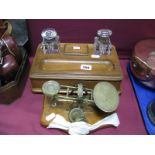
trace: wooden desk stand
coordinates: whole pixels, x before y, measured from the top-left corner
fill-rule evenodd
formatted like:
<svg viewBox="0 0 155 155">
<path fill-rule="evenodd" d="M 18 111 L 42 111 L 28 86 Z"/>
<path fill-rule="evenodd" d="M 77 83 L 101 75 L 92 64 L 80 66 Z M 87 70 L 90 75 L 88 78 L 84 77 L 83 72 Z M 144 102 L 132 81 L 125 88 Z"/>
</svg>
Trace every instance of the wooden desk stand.
<svg viewBox="0 0 155 155">
<path fill-rule="evenodd" d="M 31 69 L 30 73 L 30 77 L 32 88 L 32 92 L 37 93 L 42 92 L 42 87 L 43 83 L 49 80 L 53 80 L 57 81 L 61 85 L 65 85 L 74 86 L 78 84 L 78 83 L 82 83 L 85 88 L 93 89 L 96 84 L 101 81 L 107 81 L 113 84 L 120 93 L 121 91 L 120 84 L 123 77 L 119 61 L 115 47 L 113 45 L 110 55 L 102 55 L 97 58 L 94 54 L 94 44 L 65 43 L 60 43 L 60 52 L 53 54 L 44 54 L 41 48 L 41 46 L 39 43 L 36 53 Z M 60 115 L 64 116 L 67 121 L 68 119 L 68 115 L 70 110 L 74 104 L 67 102 L 56 103 L 59 104 L 55 107 L 52 107 L 50 102 L 48 101 L 47 97 L 44 97 L 44 103 L 42 115 L 41 120 L 41 124 L 44 126 L 48 126 L 48 122 L 45 120 L 46 116 L 53 112 Z M 92 124 L 101 119 L 105 117 L 108 114 L 99 110 L 97 107 L 93 106 L 94 107 L 83 107 L 85 116 L 88 123 Z M 72 47 L 79 47 L 75 48 Z"/>
<path fill-rule="evenodd" d="M 115 47 L 113 46 L 111 53 L 111 55 L 103 55 L 99 57 L 101 58 L 93 58 L 94 49 L 94 45 L 92 44 L 87 44 L 67 43 L 61 43 L 60 46 L 60 53 L 52 54 L 44 54 L 41 48 L 41 45 L 38 46 L 35 57 L 33 61 L 32 68 L 31 66 L 30 76 L 32 88 L 32 92 L 42 92 L 41 88 L 44 82 L 50 80 L 54 80 L 58 82 L 63 85 L 75 85 L 79 83 L 83 83 L 84 86 L 93 89 L 96 84 L 100 81 L 108 81 L 112 83 L 117 89 L 118 91 L 122 91 L 120 89 L 120 83 L 123 77 L 122 78 L 122 73 L 119 61 Z M 70 53 L 69 55 L 71 49 L 70 46 L 76 46 L 80 47 L 85 51 L 83 51 L 77 52 L 77 50 L 73 50 L 71 55 Z M 87 65 L 91 66 L 92 70 L 87 70 L 81 69 L 82 64 L 83 65 Z M 82 52 L 85 54 L 83 55 L 82 56 Z"/>
</svg>

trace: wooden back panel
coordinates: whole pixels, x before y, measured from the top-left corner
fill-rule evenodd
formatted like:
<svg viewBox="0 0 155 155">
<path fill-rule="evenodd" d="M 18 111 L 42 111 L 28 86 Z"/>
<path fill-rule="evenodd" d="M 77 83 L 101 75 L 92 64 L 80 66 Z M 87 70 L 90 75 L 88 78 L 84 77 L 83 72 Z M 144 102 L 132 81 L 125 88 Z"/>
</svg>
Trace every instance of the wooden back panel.
<svg viewBox="0 0 155 155">
<path fill-rule="evenodd" d="M 123 78 L 121 69 L 116 50 L 114 46 L 112 48 L 111 55 L 103 55 L 98 58 L 94 58 L 93 56 L 94 50 L 94 46 L 93 44 L 71 43 L 61 43 L 60 46 L 60 53 L 54 54 L 44 54 L 41 48 L 41 46 L 39 43 L 36 53 L 31 69 L 30 73 L 30 77 L 32 86 L 32 91 L 35 92 L 42 92 L 41 88 L 43 83 L 46 81 L 51 80 L 55 80 L 59 82 L 61 84 L 70 85 L 74 85 L 80 82 L 82 82 L 85 86 L 89 88 L 93 88 L 95 84 L 99 82 L 100 81 L 108 81 L 115 85 L 119 92 L 120 90 L 120 83 L 122 79 Z M 91 66 L 90 70 L 85 69 L 81 69 L 82 65 L 87 66 Z M 80 50 L 74 49 L 71 47 L 80 47 Z"/>
</svg>

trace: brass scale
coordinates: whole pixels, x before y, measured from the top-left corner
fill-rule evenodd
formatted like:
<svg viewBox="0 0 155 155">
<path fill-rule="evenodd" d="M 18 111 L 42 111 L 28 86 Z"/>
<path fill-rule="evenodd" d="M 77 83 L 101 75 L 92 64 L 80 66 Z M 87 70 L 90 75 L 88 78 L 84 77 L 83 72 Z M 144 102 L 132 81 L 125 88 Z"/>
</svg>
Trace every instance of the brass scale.
<svg viewBox="0 0 155 155">
<path fill-rule="evenodd" d="M 44 94 L 44 100 L 43 111 L 41 119 L 41 124 L 47 127 L 49 122 L 46 121 L 46 116 L 53 112 L 60 114 L 65 117 L 67 121 L 73 122 L 84 121 L 92 124 L 101 119 L 110 113 L 112 113 L 117 110 L 119 103 L 120 83 L 122 79 L 122 74 L 119 62 L 115 48 L 111 43 L 110 38 L 112 31 L 108 29 L 101 29 L 97 31 L 97 35 L 94 40 L 94 44 L 63 43 L 60 43 L 58 34 L 54 28 L 43 29 L 41 35 L 43 39 L 42 43 L 38 46 L 34 60 L 31 68 L 30 75 L 31 82 L 32 86 L 32 91 L 36 93 L 40 93 L 40 92 Z M 104 71 L 109 73 L 112 72 L 117 74 L 110 76 L 111 82 L 108 82 L 109 77 L 104 75 Z M 93 70 L 97 74 L 91 78 L 91 74 Z M 97 75 L 102 73 L 104 78 L 100 79 Z M 113 84 L 116 80 L 117 85 Z M 83 75 L 79 74 L 83 72 Z M 71 77 L 74 75 L 74 78 Z M 96 81 L 95 76 L 97 79 Z"/>
</svg>

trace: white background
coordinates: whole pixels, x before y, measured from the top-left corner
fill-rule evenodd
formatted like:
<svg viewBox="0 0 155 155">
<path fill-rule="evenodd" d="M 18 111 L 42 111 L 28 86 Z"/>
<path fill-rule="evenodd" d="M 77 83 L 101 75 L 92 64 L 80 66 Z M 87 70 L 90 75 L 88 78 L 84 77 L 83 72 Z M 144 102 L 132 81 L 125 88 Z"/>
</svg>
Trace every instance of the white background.
<svg viewBox="0 0 155 155">
<path fill-rule="evenodd" d="M 155 13 L 154 0 L 88 0 L 36 0 L 1 0 L 0 3 L 0 17 L 5 19 L 10 18 L 26 18 L 24 19 L 33 18 L 39 18 L 37 19 L 45 18 L 50 19 L 65 18 L 75 19 L 79 18 L 79 19 L 83 18 L 96 19 L 114 19 L 112 18 L 130 19 L 128 18 L 135 19 L 153 18 L 155 17 Z"/>
</svg>

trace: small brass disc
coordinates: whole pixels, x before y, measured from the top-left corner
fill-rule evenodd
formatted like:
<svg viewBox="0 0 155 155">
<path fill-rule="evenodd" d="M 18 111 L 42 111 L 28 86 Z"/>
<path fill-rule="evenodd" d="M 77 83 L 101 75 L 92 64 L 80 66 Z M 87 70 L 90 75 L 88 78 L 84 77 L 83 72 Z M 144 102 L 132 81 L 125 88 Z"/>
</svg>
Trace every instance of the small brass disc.
<svg viewBox="0 0 155 155">
<path fill-rule="evenodd" d="M 60 90 L 60 86 L 58 82 L 52 80 L 45 82 L 42 86 L 43 95 L 44 94 L 50 96 L 56 95 L 59 91 Z"/>
<path fill-rule="evenodd" d="M 118 106 L 119 102 L 119 97 L 118 93 L 116 89 L 111 83 L 107 82 L 100 82 L 94 87 L 93 94 L 94 101 L 97 107 L 101 110 L 105 112 L 112 112 L 116 110 Z"/>
<path fill-rule="evenodd" d="M 84 112 L 79 108 L 73 108 L 69 113 L 69 120 L 72 122 L 77 122 L 85 120 L 84 119 Z"/>
</svg>

